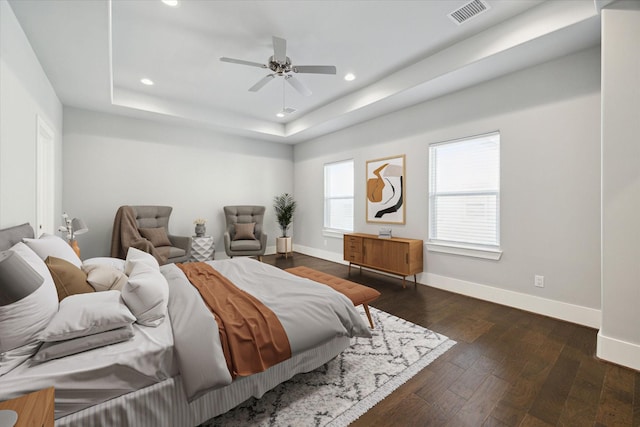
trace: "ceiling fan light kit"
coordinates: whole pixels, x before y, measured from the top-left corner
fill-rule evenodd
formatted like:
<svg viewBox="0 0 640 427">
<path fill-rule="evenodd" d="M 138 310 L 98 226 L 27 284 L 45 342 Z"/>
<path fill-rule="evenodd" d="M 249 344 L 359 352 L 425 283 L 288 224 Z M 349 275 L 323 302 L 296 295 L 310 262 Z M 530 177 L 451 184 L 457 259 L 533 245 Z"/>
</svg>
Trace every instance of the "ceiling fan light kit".
<svg viewBox="0 0 640 427">
<path fill-rule="evenodd" d="M 313 93 L 306 85 L 296 78 L 292 73 L 328 74 L 331 75 L 336 75 L 336 67 L 331 65 L 294 65 L 289 57 L 286 56 L 286 47 L 287 43 L 285 39 L 278 37 L 272 36 L 274 53 L 265 64 L 233 58 L 221 57 L 220 61 L 225 62 L 268 69 L 274 72 L 264 77 L 248 89 L 255 93 L 263 87 L 277 76 L 284 77 L 286 81 L 300 93 L 305 96 L 309 96 Z"/>
</svg>

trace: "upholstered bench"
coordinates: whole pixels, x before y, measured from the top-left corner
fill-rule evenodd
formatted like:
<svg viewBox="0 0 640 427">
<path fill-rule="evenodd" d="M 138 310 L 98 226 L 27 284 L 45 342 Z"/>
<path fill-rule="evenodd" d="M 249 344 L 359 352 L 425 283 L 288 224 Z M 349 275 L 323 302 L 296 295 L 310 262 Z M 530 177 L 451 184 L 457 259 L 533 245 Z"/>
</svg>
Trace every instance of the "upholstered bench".
<svg viewBox="0 0 640 427">
<path fill-rule="evenodd" d="M 364 309 L 372 329 L 374 328 L 368 305 L 371 302 L 375 300 L 380 296 L 380 292 L 372 288 L 341 278 L 303 266 L 285 269 L 286 272 L 302 277 L 327 285 L 348 297 L 353 302 L 354 306 L 362 305 Z"/>
</svg>

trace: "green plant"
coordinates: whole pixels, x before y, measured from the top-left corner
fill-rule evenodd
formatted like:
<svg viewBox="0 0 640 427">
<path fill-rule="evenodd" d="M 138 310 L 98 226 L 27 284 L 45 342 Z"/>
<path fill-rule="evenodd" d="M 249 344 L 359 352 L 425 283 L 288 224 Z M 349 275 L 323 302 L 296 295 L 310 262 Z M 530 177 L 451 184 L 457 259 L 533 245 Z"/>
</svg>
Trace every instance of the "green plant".
<svg viewBox="0 0 640 427">
<path fill-rule="evenodd" d="M 287 237 L 287 232 L 291 225 L 296 207 L 296 202 L 291 194 L 285 193 L 281 195 L 274 197 L 274 202 L 273 206 L 276 212 L 276 218 L 282 232 L 282 237 Z"/>
</svg>

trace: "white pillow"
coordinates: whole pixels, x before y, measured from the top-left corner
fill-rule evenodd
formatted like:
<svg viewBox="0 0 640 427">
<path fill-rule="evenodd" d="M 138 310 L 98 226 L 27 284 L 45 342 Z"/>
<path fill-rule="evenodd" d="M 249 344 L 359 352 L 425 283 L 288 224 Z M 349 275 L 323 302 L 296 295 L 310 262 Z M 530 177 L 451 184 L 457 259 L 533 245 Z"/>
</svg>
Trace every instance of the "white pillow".
<svg viewBox="0 0 640 427">
<path fill-rule="evenodd" d="M 42 341 L 49 342 L 66 340 L 99 333 L 132 324 L 136 320 L 131 312 L 123 302 L 118 291 L 99 292 L 71 295 L 61 301 L 59 311 L 53 318 L 42 334 Z"/>
<path fill-rule="evenodd" d="M 58 298 L 56 288 L 50 273 L 44 262 L 37 254 L 20 241 L 10 249 L 22 257 L 45 281 L 31 294 L 11 304 L 0 307 L 0 353 L 4 353 L 10 350 L 40 342 L 39 335 L 45 328 L 58 309 Z M 34 353 L 38 346 L 32 346 Z"/>
<path fill-rule="evenodd" d="M 107 265 L 115 268 L 123 272 L 124 272 L 125 260 L 117 258 L 107 257 L 96 257 L 87 259 L 82 262 L 82 268 L 86 273 L 85 267 L 88 267 L 98 265 Z"/>
<path fill-rule="evenodd" d="M 39 256 L 43 260 L 50 256 L 63 259 L 75 265 L 76 267 L 81 268 L 82 262 L 68 243 L 58 236 L 47 234 L 46 233 L 41 235 L 39 239 L 35 239 L 23 238 L 23 242 Z"/>
<path fill-rule="evenodd" d="M 128 278 L 124 273 L 124 272 L 110 265 L 102 264 L 96 264 L 87 266 L 83 265 L 83 270 L 87 275 L 87 281 L 96 291 L 117 290 L 121 290 L 127 282 Z"/>
<path fill-rule="evenodd" d="M 133 267 L 127 283 L 122 290 L 122 297 L 125 302 L 140 324 L 154 327 L 160 325 L 163 321 L 167 313 L 169 290 L 168 282 L 161 272 L 146 264 L 140 263 L 136 263 Z"/>
<path fill-rule="evenodd" d="M 127 276 L 130 276 L 131 272 L 136 264 L 142 264 L 147 265 L 151 267 L 156 270 L 159 270 L 159 264 L 155 257 L 150 254 L 135 248 L 131 247 L 128 250 L 126 258 L 124 271 Z"/>
</svg>

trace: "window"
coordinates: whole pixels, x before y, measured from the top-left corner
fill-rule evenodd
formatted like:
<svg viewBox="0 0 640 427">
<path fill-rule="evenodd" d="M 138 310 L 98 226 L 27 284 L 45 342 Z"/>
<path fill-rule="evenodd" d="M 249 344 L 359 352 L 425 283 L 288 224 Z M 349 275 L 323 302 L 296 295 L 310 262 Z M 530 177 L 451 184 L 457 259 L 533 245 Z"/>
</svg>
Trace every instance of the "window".
<svg viewBox="0 0 640 427">
<path fill-rule="evenodd" d="M 330 231 L 345 232 L 349 232 L 353 231 L 354 216 L 354 164 L 353 160 L 348 160 L 334 163 L 325 164 L 324 169 L 325 184 L 324 221 L 324 229 Z"/>
<path fill-rule="evenodd" d="M 496 132 L 483 135 L 430 145 L 429 151 L 430 165 L 429 202 L 429 242 L 426 247 L 430 250 L 496 259 L 500 257 L 499 209 L 500 191 L 500 133 Z"/>
</svg>

